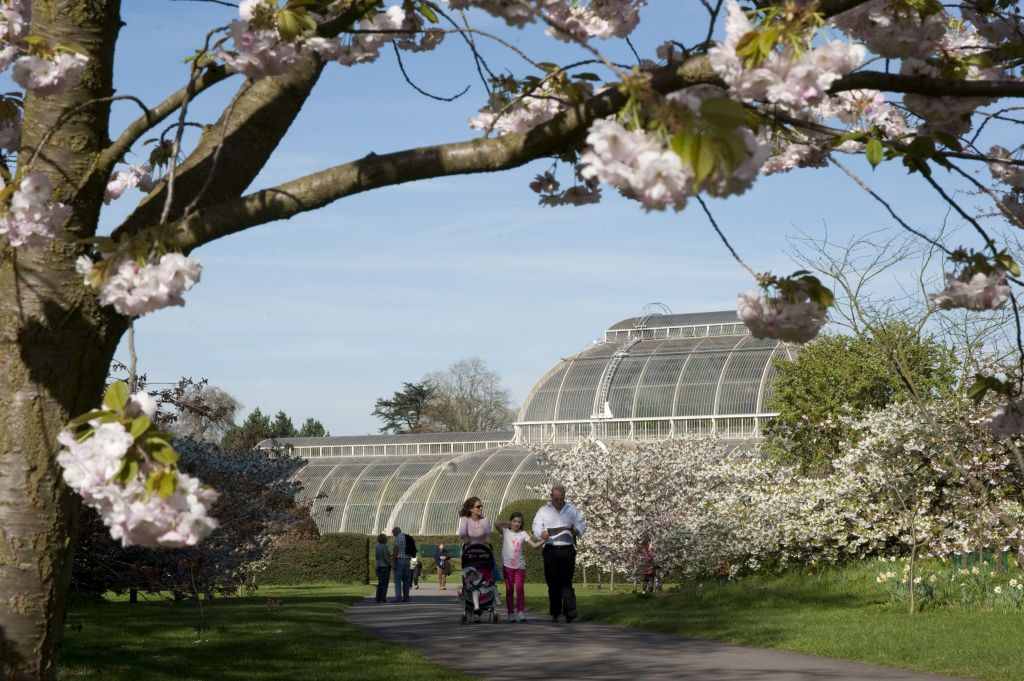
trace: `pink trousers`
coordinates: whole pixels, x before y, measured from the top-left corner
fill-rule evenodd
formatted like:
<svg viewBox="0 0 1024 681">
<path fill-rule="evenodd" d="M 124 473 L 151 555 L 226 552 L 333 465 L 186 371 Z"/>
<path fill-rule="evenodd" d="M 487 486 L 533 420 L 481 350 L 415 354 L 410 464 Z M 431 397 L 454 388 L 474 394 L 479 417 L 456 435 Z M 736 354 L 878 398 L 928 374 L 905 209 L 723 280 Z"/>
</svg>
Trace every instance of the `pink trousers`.
<svg viewBox="0 0 1024 681">
<path fill-rule="evenodd" d="M 506 601 L 509 615 L 515 612 L 523 612 L 525 605 L 524 582 L 525 584 L 525 568 L 520 569 L 503 566 L 503 570 L 506 587 Z"/>
</svg>

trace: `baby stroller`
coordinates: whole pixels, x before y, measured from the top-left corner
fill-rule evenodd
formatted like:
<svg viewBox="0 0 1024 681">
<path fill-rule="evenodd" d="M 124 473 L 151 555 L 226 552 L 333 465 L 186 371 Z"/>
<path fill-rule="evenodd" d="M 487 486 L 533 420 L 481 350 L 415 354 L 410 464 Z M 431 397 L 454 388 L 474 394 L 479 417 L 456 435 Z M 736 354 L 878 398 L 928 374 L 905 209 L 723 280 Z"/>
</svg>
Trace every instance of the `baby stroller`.
<svg viewBox="0 0 1024 681">
<path fill-rule="evenodd" d="M 494 558 L 490 546 L 482 544 L 470 544 L 462 549 L 462 587 L 459 594 L 463 607 L 460 623 L 464 624 L 474 621 L 480 621 L 481 615 L 486 615 L 490 623 L 499 623 L 499 616 L 495 607 L 497 591 L 494 586 L 492 573 Z"/>
</svg>

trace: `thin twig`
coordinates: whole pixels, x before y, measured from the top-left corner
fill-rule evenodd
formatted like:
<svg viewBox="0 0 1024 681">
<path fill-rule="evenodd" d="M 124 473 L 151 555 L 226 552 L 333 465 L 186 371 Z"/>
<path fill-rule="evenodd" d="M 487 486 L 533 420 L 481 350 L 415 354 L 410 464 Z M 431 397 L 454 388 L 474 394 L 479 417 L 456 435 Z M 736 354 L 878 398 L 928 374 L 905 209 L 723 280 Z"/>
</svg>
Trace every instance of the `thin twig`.
<svg viewBox="0 0 1024 681">
<path fill-rule="evenodd" d="M 48 129 L 41 139 L 29 160 L 26 169 L 26 173 L 31 170 L 40 152 L 46 145 L 53 134 L 61 127 L 73 116 L 88 107 L 98 103 L 126 100 L 135 102 L 148 116 L 149 110 L 142 101 L 138 97 L 127 95 L 119 95 L 92 99 L 62 113 L 52 127 Z"/>
<path fill-rule="evenodd" d="M 406 72 L 398 46 L 396 41 L 392 40 L 392 44 L 400 71 L 406 81 L 414 90 L 423 95 L 438 101 L 451 102 L 466 94 L 470 88 L 469 84 L 460 92 L 453 96 L 447 97 L 435 95 L 424 90 L 415 84 Z"/>
<path fill-rule="evenodd" d="M 736 261 L 743 267 L 756 279 L 759 278 L 757 274 L 738 254 L 720 228 L 715 220 L 706 204 L 699 194 L 695 194 L 694 196 L 702 208 L 719 237 Z"/>
<path fill-rule="evenodd" d="M 132 318 L 128 326 L 128 347 L 130 355 L 129 376 L 129 391 L 134 394 L 137 378 L 137 357 L 135 343 L 134 318 Z"/>
<path fill-rule="evenodd" d="M 902 219 L 887 202 L 876 193 L 855 174 L 834 158 L 830 153 L 828 156 L 830 162 L 841 170 L 865 191 L 886 208 L 890 215 L 906 230 L 924 240 L 944 253 L 948 256 L 952 256 L 952 251 L 922 232 L 913 228 Z"/>
<path fill-rule="evenodd" d="M 200 190 L 185 208 L 183 215 L 188 215 L 193 211 L 208 189 L 216 172 L 220 155 L 225 142 L 228 125 L 235 108 L 241 97 L 247 93 L 252 85 L 253 81 L 249 80 L 234 96 L 224 115 L 224 120 L 221 127 L 220 136 L 211 161 L 211 167 Z"/>
<path fill-rule="evenodd" d="M 996 245 L 994 241 L 981 226 L 974 217 L 970 215 L 950 196 L 945 191 L 934 179 L 930 173 L 922 172 L 921 174 L 924 178 L 961 217 L 965 219 L 978 232 L 985 242 L 986 246 L 990 249 L 993 255 L 997 254 Z"/>
</svg>

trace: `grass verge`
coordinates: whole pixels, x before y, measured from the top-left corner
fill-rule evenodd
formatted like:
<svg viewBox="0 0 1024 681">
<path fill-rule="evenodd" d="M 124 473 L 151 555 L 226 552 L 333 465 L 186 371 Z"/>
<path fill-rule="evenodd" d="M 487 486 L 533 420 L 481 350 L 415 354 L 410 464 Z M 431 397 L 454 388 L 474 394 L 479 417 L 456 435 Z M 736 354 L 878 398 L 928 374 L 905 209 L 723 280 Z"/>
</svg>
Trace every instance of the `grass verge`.
<svg viewBox="0 0 1024 681">
<path fill-rule="evenodd" d="M 1024 614 L 1011 612 L 927 611 L 912 615 L 885 602 L 886 596 L 875 581 L 878 565 L 873 561 L 851 566 L 769 576 L 755 576 L 737 582 L 692 584 L 654 596 L 630 593 L 630 585 L 618 585 L 615 592 L 577 584 L 580 619 L 638 627 L 687 636 L 785 650 L 990 681 L 1019 681 L 1023 678 L 1020 642 L 1024 634 Z M 547 611 L 547 594 L 544 585 L 527 585 L 527 607 L 540 613 Z"/>
<path fill-rule="evenodd" d="M 202 603 L 202 618 L 197 601 L 176 603 L 153 599 L 135 604 L 122 601 L 73 605 L 68 615 L 63 644 L 60 677 L 64 680 L 101 681 L 268 681 L 273 680 L 334 681 L 354 679 L 374 681 L 414 678 L 420 681 L 469 681 L 469 677 L 431 662 L 400 645 L 383 642 L 342 620 L 343 610 L 369 592 L 366 584 L 261 588 L 257 596 L 224 598 Z"/>
</svg>

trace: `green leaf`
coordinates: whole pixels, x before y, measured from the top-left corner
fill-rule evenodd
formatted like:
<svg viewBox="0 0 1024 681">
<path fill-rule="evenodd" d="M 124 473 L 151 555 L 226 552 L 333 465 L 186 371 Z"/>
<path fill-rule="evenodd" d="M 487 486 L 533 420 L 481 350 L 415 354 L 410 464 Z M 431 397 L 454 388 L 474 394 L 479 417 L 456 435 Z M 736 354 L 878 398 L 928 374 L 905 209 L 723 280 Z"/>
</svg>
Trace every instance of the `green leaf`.
<svg viewBox="0 0 1024 681">
<path fill-rule="evenodd" d="M 1020 276 L 1020 268 L 1013 258 L 1008 253 L 1000 253 L 995 258 L 996 264 L 1000 267 L 1014 276 Z"/>
<path fill-rule="evenodd" d="M 956 136 L 944 131 L 939 131 L 934 133 L 935 137 L 944 145 L 951 150 L 958 152 L 962 151 L 962 146 Z"/>
<path fill-rule="evenodd" d="M 1003 387 L 1003 383 L 994 377 L 979 375 L 975 375 L 975 381 L 967 390 L 967 396 L 975 402 L 980 402 L 989 391 L 1001 391 Z"/>
<path fill-rule="evenodd" d="M 429 3 L 422 3 L 419 7 L 420 13 L 430 22 L 435 24 L 439 23 L 439 19 L 433 9 Z"/>
<path fill-rule="evenodd" d="M 848 141 L 859 141 L 866 137 L 868 133 L 864 131 L 848 131 L 830 140 L 829 145 L 834 148 L 839 146 Z"/>
<path fill-rule="evenodd" d="M 596 82 L 602 80 L 597 74 L 586 72 L 583 73 L 578 73 L 573 76 L 575 79 L 582 80 L 592 81 Z"/>
<path fill-rule="evenodd" d="M 747 120 L 746 109 L 740 104 L 731 99 L 724 97 L 716 97 L 705 100 L 700 107 L 700 115 L 711 124 L 724 128 L 731 129 L 744 125 Z"/>
<path fill-rule="evenodd" d="M 150 455 L 154 460 L 169 466 L 175 465 L 179 459 L 179 455 L 173 448 L 165 444 L 163 445 L 159 445 L 151 450 Z"/>
<path fill-rule="evenodd" d="M 884 149 L 882 143 L 876 138 L 871 138 L 866 145 L 866 158 L 873 168 L 878 166 L 882 160 Z"/>
<path fill-rule="evenodd" d="M 103 399 L 103 404 L 112 410 L 119 411 L 123 410 L 129 398 L 129 390 L 126 384 L 119 380 L 114 382 L 109 386 Z"/>
<path fill-rule="evenodd" d="M 144 414 L 141 414 L 133 419 L 130 428 L 130 433 L 133 438 L 137 439 L 150 428 L 151 422 L 148 416 Z"/>
<path fill-rule="evenodd" d="M 87 422 L 109 413 L 103 410 L 92 410 L 75 418 L 68 422 L 67 426 L 69 429 L 73 429 Z"/>
<path fill-rule="evenodd" d="M 699 147 L 696 151 L 696 162 L 694 166 L 695 178 L 697 185 L 710 175 L 714 171 L 716 164 L 716 159 L 715 150 L 712 145 L 708 143 L 711 140 L 698 138 L 699 143 Z"/>
<path fill-rule="evenodd" d="M 170 497 L 175 491 L 177 483 L 177 475 L 172 472 L 164 473 L 160 479 L 158 489 L 158 494 L 164 498 Z"/>
</svg>

